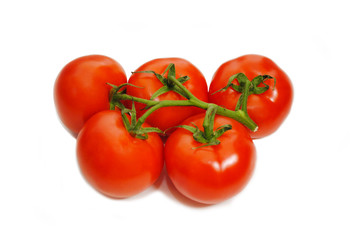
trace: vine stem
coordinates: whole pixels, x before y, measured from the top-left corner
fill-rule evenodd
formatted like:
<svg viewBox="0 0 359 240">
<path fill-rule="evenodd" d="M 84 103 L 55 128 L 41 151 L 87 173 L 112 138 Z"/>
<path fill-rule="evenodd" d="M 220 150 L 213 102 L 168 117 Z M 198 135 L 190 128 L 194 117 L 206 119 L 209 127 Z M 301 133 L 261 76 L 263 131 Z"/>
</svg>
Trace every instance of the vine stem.
<svg viewBox="0 0 359 240">
<path fill-rule="evenodd" d="M 186 88 L 174 77 L 170 77 L 167 79 L 171 81 L 183 92 L 183 96 L 187 98 L 187 100 L 169 100 L 157 101 L 145 99 L 140 98 L 131 96 L 123 93 L 118 93 L 114 96 L 114 100 L 129 100 L 145 104 L 150 108 L 138 119 L 135 129 L 139 129 L 145 121 L 147 117 L 155 111 L 163 107 L 184 106 L 193 106 L 201 108 L 207 110 L 211 105 L 213 106 L 215 104 L 205 102 L 200 100 L 196 97 Z M 253 132 L 257 131 L 258 127 L 255 122 L 251 119 L 246 111 L 246 107 L 238 110 L 234 111 L 218 106 L 216 113 L 223 116 L 229 117 L 243 124 L 247 127 Z M 246 103 L 246 99 L 244 99 L 244 103 Z"/>
<path fill-rule="evenodd" d="M 158 104 L 156 104 L 145 112 L 138 120 L 136 125 L 135 128 L 136 129 L 140 128 L 145 121 L 147 117 L 153 113 L 155 111 L 163 107 L 178 106 L 194 106 L 191 102 L 190 100 L 167 100 L 161 101 L 159 102 L 150 100 L 151 102 L 155 102 Z"/>
<path fill-rule="evenodd" d="M 246 114 L 247 112 L 247 102 L 249 94 L 249 88 L 251 83 L 250 81 L 246 81 L 245 84 L 244 90 L 243 92 L 243 96 L 241 104 L 241 110 L 245 112 Z"/>
<path fill-rule="evenodd" d="M 203 122 L 204 135 L 207 140 L 210 140 L 213 134 L 214 126 L 214 120 L 215 114 L 217 110 L 218 106 L 214 104 L 210 104 L 206 112 L 206 114 L 205 118 Z"/>
</svg>

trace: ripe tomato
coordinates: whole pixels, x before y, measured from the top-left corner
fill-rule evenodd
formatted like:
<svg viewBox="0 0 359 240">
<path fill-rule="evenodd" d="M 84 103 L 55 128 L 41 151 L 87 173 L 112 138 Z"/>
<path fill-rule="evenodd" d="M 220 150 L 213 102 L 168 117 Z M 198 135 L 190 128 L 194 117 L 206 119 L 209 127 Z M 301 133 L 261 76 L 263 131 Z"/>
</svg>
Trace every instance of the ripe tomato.
<svg viewBox="0 0 359 240">
<path fill-rule="evenodd" d="M 162 170 L 163 164 L 163 145 L 162 141 L 158 135 L 154 133 L 148 133 L 148 139 L 142 140 L 131 136 L 125 128 L 123 122 L 121 114 L 119 111 L 106 110 L 96 114 L 88 120 L 80 132 L 77 139 L 77 156 L 79 165 L 84 177 L 96 190 L 108 196 L 115 198 L 123 198 L 132 196 L 144 190 L 155 182 Z M 143 127 L 149 127 L 145 123 Z"/>
<path fill-rule="evenodd" d="M 208 146 L 197 148 L 203 144 L 194 140 L 192 133 L 184 129 L 178 129 L 171 134 L 167 140 L 165 147 L 165 161 L 168 175 L 173 183 L 177 190 L 190 199 L 207 204 L 214 204 L 227 199 L 235 195 L 242 190 L 249 180 L 254 169 L 256 154 L 255 147 L 249 134 L 245 127 L 236 121 L 226 117 L 216 115 L 214 122 L 214 129 L 226 124 L 231 124 L 233 129 L 226 132 L 217 139 L 221 142 L 219 145 Z M 184 121 L 183 125 L 190 125 L 193 123 L 198 126 L 202 126 L 205 114 L 200 114 L 191 117 Z"/>
<path fill-rule="evenodd" d="M 54 88 L 54 99 L 57 112 L 64 126 L 75 138 L 84 124 L 91 116 L 100 111 L 109 109 L 109 92 L 111 88 L 107 83 L 118 85 L 126 83 L 127 79 L 124 70 L 121 65 L 109 57 L 98 55 L 91 55 L 78 58 L 67 64 L 60 72 L 56 80 Z"/>
<path fill-rule="evenodd" d="M 214 74 L 209 91 L 209 101 L 218 105 L 234 110 L 237 102 L 241 94 L 230 87 L 226 91 L 214 92 L 226 86 L 229 79 L 232 75 L 239 73 L 244 73 L 250 80 L 259 75 L 269 75 L 276 78 L 276 84 L 273 91 L 274 81 L 273 79 L 268 79 L 265 83 L 270 86 L 267 91 L 258 95 L 253 94 L 249 96 L 247 106 L 248 113 L 254 122 L 256 122 L 259 128 L 257 132 L 250 132 L 251 138 L 262 138 L 276 131 L 288 115 L 292 104 L 293 94 L 293 90 L 291 82 L 288 76 L 270 59 L 259 55 L 246 55 L 241 57 L 231 60 L 221 65 Z"/>
<path fill-rule="evenodd" d="M 160 74 L 162 74 L 171 62 L 175 65 L 176 73 L 176 78 L 187 76 L 191 78 L 183 84 L 195 96 L 199 99 L 206 102 L 208 101 L 208 93 L 206 80 L 200 71 L 192 64 L 186 60 L 178 58 L 163 58 L 161 59 L 156 59 L 148 62 L 138 68 L 135 72 L 150 70 Z M 194 107 L 165 107 L 156 111 L 147 118 L 145 121 L 154 127 L 157 127 L 163 131 L 169 128 L 177 125 L 190 116 L 203 112 L 204 110 Z M 129 83 L 144 88 L 138 88 L 130 86 L 127 87 L 127 93 L 132 96 L 146 99 L 150 99 L 155 92 L 164 85 L 158 80 L 154 74 L 150 73 L 133 73 L 129 79 Z M 185 98 L 175 92 L 171 91 L 161 95 L 154 99 L 155 101 L 164 100 L 185 100 Z M 135 103 L 136 109 L 139 117 L 146 111 L 141 109 L 143 109 L 146 105 L 139 103 Z"/>
</svg>

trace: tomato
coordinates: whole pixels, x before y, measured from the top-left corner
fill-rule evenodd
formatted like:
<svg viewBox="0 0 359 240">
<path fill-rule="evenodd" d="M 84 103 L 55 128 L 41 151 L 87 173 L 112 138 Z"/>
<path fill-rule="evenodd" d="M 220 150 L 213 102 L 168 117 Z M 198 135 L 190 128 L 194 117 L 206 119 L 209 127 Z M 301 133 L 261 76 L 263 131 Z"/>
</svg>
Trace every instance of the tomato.
<svg viewBox="0 0 359 240">
<path fill-rule="evenodd" d="M 222 143 L 218 145 L 199 147 L 204 145 L 194 140 L 192 133 L 184 129 L 178 129 L 171 134 L 167 140 L 165 147 L 165 163 L 168 175 L 176 189 L 185 196 L 195 201 L 206 204 L 214 204 L 225 200 L 235 195 L 241 191 L 248 182 L 254 170 L 256 155 L 255 147 L 251 138 L 248 132 L 243 125 L 230 118 L 216 115 L 214 122 L 214 129 L 226 124 L 232 124 L 232 129 L 226 132 L 217 139 Z M 190 125 L 193 123 L 198 126 L 202 126 L 205 114 L 200 114 L 191 117 L 184 121 L 183 125 Z"/>
<path fill-rule="evenodd" d="M 254 138 L 262 138 L 271 134 L 277 130 L 288 115 L 292 104 L 293 94 L 293 88 L 290 80 L 286 73 L 276 65 L 273 61 L 266 57 L 258 55 L 246 55 L 226 62 L 218 68 L 213 77 L 209 90 L 209 101 L 224 107 L 234 110 L 237 102 L 241 94 L 230 87 L 225 91 L 215 92 L 226 86 L 229 79 L 232 75 L 239 73 L 244 73 L 250 80 L 259 75 L 269 75 L 275 78 L 276 82 L 274 87 L 274 79 L 268 79 L 265 83 L 270 86 L 267 91 L 258 95 L 251 94 L 248 98 L 247 109 L 249 115 L 258 126 L 258 131 L 249 133 Z"/>
<path fill-rule="evenodd" d="M 107 83 L 118 85 L 126 83 L 127 79 L 124 70 L 121 65 L 109 57 L 98 55 L 91 55 L 78 58 L 67 64 L 60 72 L 56 80 L 54 88 L 54 99 L 57 112 L 64 126 L 72 135 L 76 137 L 86 121 L 93 115 L 100 111 L 109 109 L 109 92 L 111 88 Z"/>
<path fill-rule="evenodd" d="M 176 78 L 187 76 L 191 79 L 182 84 L 195 96 L 199 99 L 206 102 L 208 101 L 208 93 L 206 80 L 200 71 L 192 64 L 186 60 L 178 58 L 164 58 L 160 59 L 156 59 L 148 62 L 138 68 L 135 72 L 151 70 L 157 73 L 162 74 L 171 62 L 175 65 L 176 73 Z M 165 107 L 157 110 L 146 119 L 146 122 L 155 127 L 157 127 L 163 131 L 169 128 L 177 125 L 190 116 L 203 112 L 204 110 L 194 107 L 185 107 Z M 130 86 L 127 87 L 127 93 L 132 96 L 146 99 L 150 99 L 155 92 L 164 85 L 158 80 L 154 74 L 150 73 L 133 73 L 129 79 L 129 83 L 143 88 L 138 88 Z M 170 91 L 163 94 L 154 99 L 155 101 L 170 100 L 184 100 L 186 99 L 174 91 Z M 142 109 L 146 106 L 141 103 L 135 103 L 139 118 L 146 111 Z"/>
<path fill-rule="evenodd" d="M 148 139 L 144 140 L 136 138 L 130 135 L 124 126 L 121 114 L 119 111 L 106 110 L 96 114 L 88 120 L 79 134 L 77 140 L 77 156 L 80 169 L 86 180 L 98 191 L 108 196 L 115 198 L 123 198 L 132 196 L 144 190 L 155 182 L 162 170 L 163 166 L 163 145 L 162 141 L 158 135 L 154 133 L 148 133 Z M 143 127 L 149 127 L 145 123 Z"/>
</svg>

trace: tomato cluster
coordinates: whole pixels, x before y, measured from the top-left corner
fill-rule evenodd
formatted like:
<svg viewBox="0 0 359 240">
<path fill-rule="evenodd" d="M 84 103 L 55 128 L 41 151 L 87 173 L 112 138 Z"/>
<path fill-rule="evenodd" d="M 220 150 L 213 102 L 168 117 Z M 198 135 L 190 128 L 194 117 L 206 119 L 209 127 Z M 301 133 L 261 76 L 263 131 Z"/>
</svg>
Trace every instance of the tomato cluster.
<svg viewBox="0 0 359 240">
<path fill-rule="evenodd" d="M 54 88 L 54 99 L 57 112 L 64 126 L 77 140 L 77 155 L 78 163 L 85 179 L 98 191 L 112 198 L 126 198 L 139 193 L 153 184 L 159 177 L 165 164 L 167 174 L 178 191 L 192 200 L 206 204 L 213 204 L 221 202 L 239 193 L 249 181 L 254 169 L 256 157 L 256 150 L 252 139 L 265 137 L 277 130 L 290 111 L 293 95 L 293 89 L 289 78 L 274 62 L 265 57 L 257 55 L 246 55 L 222 64 L 215 73 L 208 92 L 206 80 L 201 72 L 192 64 L 186 60 L 178 58 L 155 59 L 140 66 L 131 76 L 128 81 L 121 65 L 112 59 L 102 55 L 91 55 L 78 58 L 67 64 L 61 71 L 56 80 Z"/>
</svg>

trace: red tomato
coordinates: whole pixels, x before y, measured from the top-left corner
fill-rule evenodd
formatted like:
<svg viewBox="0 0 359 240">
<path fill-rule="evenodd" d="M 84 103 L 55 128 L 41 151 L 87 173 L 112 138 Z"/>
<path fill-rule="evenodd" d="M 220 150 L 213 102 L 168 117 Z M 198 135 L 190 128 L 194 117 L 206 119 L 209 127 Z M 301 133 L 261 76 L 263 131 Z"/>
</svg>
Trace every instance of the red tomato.
<svg viewBox="0 0 359 240">
<path fill-rule="evenodd" d="M 293 90 L 291 82 L 288 76 L 270 59 L 259 55 L 246 55 L 241 57 L 231 60 L 221 65 L 215 73 L 212 80 L 209 91 L 209 101 L 218 105 L 234 110 L 237 102 L 241 94 L 230 88 L 222 92 L 213 93 L 226 86 L 229 79 L 232 75 L 239 73 L 244 73 L 250 80 L 259 75 L 269 75 L 276 78 L 276 84 L 273 91 L 274 79 L 268 79 L 265 83 L 271 87 L 265 92 L 258 95 L 249 95 L 247 107 L 248 113 L 254 122 L 256 122 L 259 128 L 257 132 L 250 132 L 251 138 L 261 138 L 269 135 L 277 130 L 288 115 L 292 104 L 293 94 Z"/>
<path fill-rule="evenodd" d="M 159 176 L 163 167 L 163 145 L 162 141 L 158 135 L 154 133 L 148 133 L 148 139 L 142 140 L 131 136 L 125 128 L 123 122 L 120 111 L 115 111 L 107 110 L 96 114 L 88 120 L 79 134 L 77 140 L 77 156 L 79 165 L 83 175 L 94 188 L 105 195 L 115 198 L 123 198 L 132 196 L 144 190 L 155 182 Z M 145 123 L 143 127 L 149 127 Z"/>
<path fill-rule="evenodd" d="M 218 138 L 221 142 L 219 145 L 207 146 L 200 148 L 192 149 L 204 145 L 194 140 L 191 132 L 183 129 L 178 129 L 168 137 L 165 147 L 165 161 L 168 175 L 173 183 L 177 190 L 187 197 L 198 202 L 208 204 L 214 204 L 225 200 L 237 194 L 242 190 L 249 180 L 254 169 L 256 154 L 255 147 L 249 134 L 245 127 L 236 121 L 226 117 L 216 115 L 214 122 L 214 129 L 226 124 L 231 124 L 233 128 Z M 205 114 L 200 114 L 189 118 L 182 124 L 189 125 L 193 122 L 198 126 L 202 126 Z"/>
<path fill-rule="evenodd" d="M 150 70 L 160 74 L 162 74 L 171 62 L 175 65 L 176 73 L 176 78 L 188 76 L 191 78 L 183 84 L 194 96 L 203 101 L 208 102 L 208 93 L 206 80 L 200 71 L 192 64 L 184 59 L 176 58 L 163 58 L 161 59 L 157 59 L 150 61 L 139 67 L 136 71 L 143 71 Z M 194 107 L 165 107 L 156 111 L 147 118 L 145 121 L 154 127 L 157 127 L 163 131 L 171 127 L 179 125 L 184 120 L 190 116 L 203 112 L 204 110 Z M 126 91 L 129 95 L 146 99 L 150 99 L 155 92 L 164 85 L 158 80 L 154 74 L 150 73 L 133 73 L 129 79 L 129 83 L 144 88 L 139 88 L 128 86 Z M 185 100 L 185 98 L 175 92 L 172 91 L 165 93 L 154 99 L 155 101 L 164 100 Z M 135 103 L 136 109 L 139 117 L 146 111 L 142 110 L 146 105 L 139 103 Z"/>
<path fill-rule="evenodd" d="M 54 88 L 54 98 L 56 109 L 61 121 L 70 133 L 76 137 L 86 121 L 93 115 L 100 111 L 109 109 L 109 92 L 111 87 L 105 83 L 109 83 L 119 85 L 127 82 L 124 70 L 121 65 L 109 57 L 98 55 L 91 55 L 78 58 L 67 64 L 60 72 L 56 80 Z"/>
</svg>

